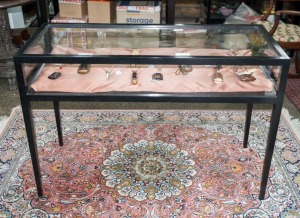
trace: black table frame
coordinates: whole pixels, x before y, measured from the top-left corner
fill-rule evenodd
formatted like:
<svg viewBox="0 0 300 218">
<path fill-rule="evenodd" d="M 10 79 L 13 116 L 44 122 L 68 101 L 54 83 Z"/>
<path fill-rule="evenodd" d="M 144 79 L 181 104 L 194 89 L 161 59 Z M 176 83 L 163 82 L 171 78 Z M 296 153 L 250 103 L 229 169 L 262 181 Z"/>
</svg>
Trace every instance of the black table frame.
<svg viewBox="0 0 300 218">
<path fill-rule="evenodd" d="M 268 104 L 272 105 L 272 111 L 264 161 L 261 184 L 260 188 L 259 199 L 264 199 L 268 180 L 270 167 L 276 139 L 277 131 L 280 120 L 285 88 L 290 64 L 290 59 L 280 47 L 267 32 L 262 26 L 254 26 L 266 35 L 266 39 L 273 47 L 280 57 L 248 57 L 194 56 L 188 57 L 180 56 L 138 56 L 110 55 L 94 56 L 87 55 L 79 56 L 69 55 L 25 54 L 26 49 L 33 43 L 35 39 L 49 27 L 66 27 L 70 28 L 70 26 L 82 28 L 87 28 L 86 24 L 67 24 L 44 24 L 39 29 L 20 50 L 14 57 L 18 84 L 25 125 L 35 177 L 38 195 L 43 197 L 43 191 L 36 138 L 32 112 L 31 102 L 38 101 L 49 101 L 53 102 L 58 132 L 59 144 L 63 146 L 63 139 L 60 115 L 60 102 L 65 101 L 110 102 L 166 102 L 201 103 L 243 103 L 247 105 L 245 128 L 245 132 L 243 146 L 247 147 L 253 104 Z M 242 94 L 240 93 L 186 93 L 147 93 L 125 92 L 94 93 L 90 94 L 78 93 L 37 93 L 30 91 L 28 81 L 24 79 L 22 63 L 61 63 L 118 64 L 128 64 L 132 63 L 139 64 L 169 64 L 176 65 L 180 64 L 197 65 L 261 65 L 282 66 L 282 71 L 279 84 L 275 95 L 270 95 L 251 93 Z M 170 30 L 178 27 L 171 25 L 110 25 L 105 25 L 89 24 L 88 28 L 108 28 L 113 26 L 113 28 L 124 28 L 155 29 L 159 28 Z M 243 28 L 248 29 L 247 25 L 227 25 L 239 28 Z M 186 25 L 179 28 L 196 28 L 196 25 Z M 222 25 L 213 25 L 213 28 L 222 28 Z M 205 28 L 212 28 L 208 25 L 204 25 Z"/>
</svg>

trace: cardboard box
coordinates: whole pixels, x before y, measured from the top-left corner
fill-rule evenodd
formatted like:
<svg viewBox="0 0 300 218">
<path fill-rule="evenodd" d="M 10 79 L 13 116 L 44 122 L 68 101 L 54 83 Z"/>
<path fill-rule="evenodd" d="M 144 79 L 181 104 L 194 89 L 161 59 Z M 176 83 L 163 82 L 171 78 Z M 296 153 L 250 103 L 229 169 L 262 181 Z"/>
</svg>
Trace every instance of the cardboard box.
<svg viewBox="0 0 300 218">
<path fill-rule="evenodd" d="M 116 8 L 117 18 L 117 23 L 136 24 L 160 24 L 161 22 L 161 1 L 157 0 L 153 1 L 120 1 L 117 6 Z"/>
<path fill-rule="evenodd" d="M 114 23 L 116 18 L 116 8 L 117 2 L 113 0 L 88 0 L 88 9 L 89 23 Z"/>
<path fill-rule="evenodd" d="M 87 2 L 85 1 L 80 3 L 66 2 L 59 2 L 59 6 L 60 16 L 63 17 L 80 18 L 82 18 L 88 15 L 87 6 Z"/>
</svg>

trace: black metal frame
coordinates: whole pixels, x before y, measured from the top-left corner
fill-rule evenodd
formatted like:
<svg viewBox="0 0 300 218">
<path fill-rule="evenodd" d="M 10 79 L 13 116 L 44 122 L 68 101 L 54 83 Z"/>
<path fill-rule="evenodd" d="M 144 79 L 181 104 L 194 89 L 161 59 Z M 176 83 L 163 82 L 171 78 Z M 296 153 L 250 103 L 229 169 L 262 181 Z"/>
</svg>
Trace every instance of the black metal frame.
<svg viewBox="0 0 300 218">
<path fill-rule="evenodd" d="M 64 101 L 80 101 L 103 102 L 176 102 L 199 103 L 243 103 L 247 104 L 244 142 L 243 146 L 247 147 L 253 104 L 270 104 L 273 106 L 263 168 L 259 199 L 264 199 L 266 190 L 271 163 L 283 102 L 284 94 L 288 72 L 290 64 L 290 59 L 262 26 L 240 25 L 227 25 L 226 28 L 229 27 L 243 29 L 255 28 L 265 35 L 266 39 L 276 53 L 278 57 L 252 57 L 192 56 L 188 57 L 168 56 L 137 56 L 91 55 L 86 55 L 78 56 L 74 55 L 26 54 L 25 52 L 37 38 L 45 34 L 47 29 L 53 27 L 65 27 L 69 28 L 73 27 L 84 28 L 119 28 L 160 29 L 170 30 L 176 28 L 208 28 L 224 28 L 224 25 L 215 25 L 211 26 L 207 25 L 187 25 L 183 26 L 169 25 L 121 25 L 79 24 L 44 24 L 39 29 L 20 50 L 14 57 L 21 103 L 31 156 L 34 172 L 38 194 L 39 196 L 43 196 L 43 191 L 39 164 L 39 160 L 33 121 L 31 103 L 33 101 L 52 101 L 55 113 L 57 127 L 59 140 L 59 144 L 63 146 L 63 139 L 61 126 L 59 102 Z M 282 66 L 282 71 L 277 89 L 275 95 L 267 95 L 256 93 L 149 93 L 121 92 L 97 93 L 90 94 L 80 93 L 35 93 L 30 91 L 29 86 L 25 80 L 22 67 L 23 63 L 86 63 L 95 64 L 99 63 L 108 64 L 172 64 L 176 65 L 180 64 L 201 65 L 261 65 Z"/>
</svg>

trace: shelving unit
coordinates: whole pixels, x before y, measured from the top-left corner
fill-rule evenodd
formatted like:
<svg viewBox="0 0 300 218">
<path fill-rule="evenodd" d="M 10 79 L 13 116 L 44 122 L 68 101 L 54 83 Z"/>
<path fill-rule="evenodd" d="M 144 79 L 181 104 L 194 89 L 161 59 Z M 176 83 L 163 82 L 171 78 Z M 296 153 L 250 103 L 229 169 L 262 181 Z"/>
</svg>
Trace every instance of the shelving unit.
<svg viewBox="0 0 300 218">
<path fill-rule="evenodd" d="M 175 14 L 176 0 L 164 0 L 165 4 L 165 24 L 174 24 L 176 19 Z M 49 10 L 47 1 L 41 0 L 37 0 L 38 8 L 38 15 L 39 13 L 38 19 L 38 23 L 41 24 L 45 22 L 49 22 Z M 52 0 L 54 8 L 55 13 L 57 13 L 59 11 L 58 4 L 58 0 Z M 200 1 L 199 0 L 195 0 L 196 3 Z"/>
</svg>

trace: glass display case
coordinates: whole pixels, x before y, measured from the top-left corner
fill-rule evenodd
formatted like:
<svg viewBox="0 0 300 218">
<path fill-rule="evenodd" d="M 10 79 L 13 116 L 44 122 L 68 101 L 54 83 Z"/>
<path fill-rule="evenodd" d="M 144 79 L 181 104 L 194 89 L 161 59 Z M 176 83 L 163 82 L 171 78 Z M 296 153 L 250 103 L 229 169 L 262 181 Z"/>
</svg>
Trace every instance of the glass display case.
<svg viewBox="0 0 300 218">
<path fill-rule="evenodd" d="M 283 101 L 290 59 L 262 26 L 250 25 L 119 25 L 81 24 L 45 24 L 35 33 L 21 50 L 14 57 L 21 102 L 39 196 L 43 196 L 43 191 L 41 179 L 31 106 L 32 101 L 53 101 L 58 131 L 59 144 L 63 146 L 63 138 L 61 128 L 59 102 L 64 101 L 157 102 L 216 103 L 243 103 L 247 104 L 244 140 L 244 147 L 247 147 L 253 104 L 273 104 L 271 120 L 264 164 L 259 199 L 264 198 L 268 177 Z"/>
</svg>

